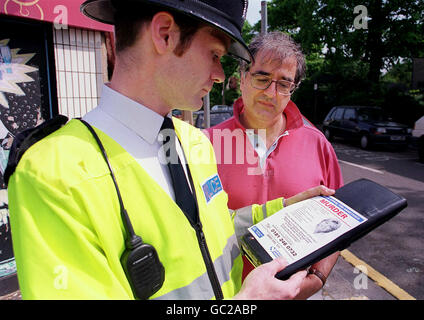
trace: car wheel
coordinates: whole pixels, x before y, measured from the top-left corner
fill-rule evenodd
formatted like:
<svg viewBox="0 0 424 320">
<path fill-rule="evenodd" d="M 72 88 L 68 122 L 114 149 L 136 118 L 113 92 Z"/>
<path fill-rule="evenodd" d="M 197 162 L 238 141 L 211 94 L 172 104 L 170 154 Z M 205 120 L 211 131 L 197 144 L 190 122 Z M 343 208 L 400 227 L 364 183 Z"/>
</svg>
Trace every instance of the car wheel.
<svg viewBox="0 0 424 320">
<path fill-rule="evenodd" d="M 331 141 L 332 137 L 330 130 L 328 128 L 324 130 L 324 134 L 325 136 L 328 141 Z"/>
<path fill-rule="evenodd" d="M 362 136 L 361 134 L 360 142 L 360 146 L 362 149 L 366 149 L 369 148 L 369 139 L 367 135 L 363 134 Z"/>
<path fill-rule="evenodd" d="M 419 160 L 422 162 L 424 162 L 424 136 L 420 138 L 418 142 L 418 152 Z"/>
</svg>

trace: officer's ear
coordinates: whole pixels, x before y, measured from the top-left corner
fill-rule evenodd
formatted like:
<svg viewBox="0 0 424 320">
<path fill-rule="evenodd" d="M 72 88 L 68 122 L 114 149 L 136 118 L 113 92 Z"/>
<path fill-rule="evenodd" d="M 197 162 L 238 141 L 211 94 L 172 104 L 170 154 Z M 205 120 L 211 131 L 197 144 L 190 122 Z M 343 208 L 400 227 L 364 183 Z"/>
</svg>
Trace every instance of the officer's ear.
<svg viewBox="0 0 424 320">
<path fill-rule="evenodd" d="M 151 35 L 153 44 L 155 49 L 158 54 L 163 54 L 167 52 L 173 52 L 173 51 L 179 40 L 179 29 L 175 22 L 174 18 L 170 13 L 166 12 L 157 12 L 152 19 L 150 27 Z"/>
</svg>

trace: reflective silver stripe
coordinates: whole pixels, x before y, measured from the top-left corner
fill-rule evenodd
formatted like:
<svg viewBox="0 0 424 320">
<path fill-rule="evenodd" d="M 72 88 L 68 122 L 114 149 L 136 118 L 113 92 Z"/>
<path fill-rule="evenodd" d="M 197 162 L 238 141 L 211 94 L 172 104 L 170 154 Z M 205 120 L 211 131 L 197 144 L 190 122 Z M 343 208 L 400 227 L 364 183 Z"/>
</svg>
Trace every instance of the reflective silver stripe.
<svg viewBox="0 0 424 320">
<path fill-rule="evenodd" d="M 267 212 L 266 203 L 262 205 L 263 219 L 267 218 Z"/>
<path fill-rule="evenodd" d="M 214 263 L 214 267 L 218 278 L 221 285 L 229 280 L 230 280 L 230 273 L 233 267 L 234 261 L 240 254 L 240 249 L 238 245 L 236 236 L 234 233 L 227 241 L 226 247 L 224 249 L 223 255 L 216 259 Z"/>
<path fill-rule="evenodd" d="M 248 228 L 252 226 L 254 224 L 253 221 L 252 206 L 248 206 L 232 211 L 235 212 L 234 224 L 235 226 L 235 231 L 239 245 L 241 245 L 240 242 L 241 237 L 248 232 Z M 263 219 L 267 218 L 267 212 L 266 203 L 262 205 Z"/>
<path fill-rule="evenodd" d="M 195 279 L 188 285 L 174 290 L 156 298 L 158 300 L 188 300 L 192 299 L 209 300 L 214 297 L 213 291 L 207 272 Z M 220 283 L 221 285 L 230 279 L 230 275 L 235 259 L 240 255 L 240 250 L 237 244 L 236 235 L 234 234 L 229 238 L 221 256 L 216 259 L 214 263 L 214 267 Z"/>
<path fill-rule="evenodd" d="M 235 228 L 235 233 L 237 237 L 237 240 L 240 244 L 240 240 L 242 236 L 248 232 L 247 229 L 253 225 L 252 208 L 252 206 L 248 206 L 235 210 L 234 224 Z"/>
</svg>

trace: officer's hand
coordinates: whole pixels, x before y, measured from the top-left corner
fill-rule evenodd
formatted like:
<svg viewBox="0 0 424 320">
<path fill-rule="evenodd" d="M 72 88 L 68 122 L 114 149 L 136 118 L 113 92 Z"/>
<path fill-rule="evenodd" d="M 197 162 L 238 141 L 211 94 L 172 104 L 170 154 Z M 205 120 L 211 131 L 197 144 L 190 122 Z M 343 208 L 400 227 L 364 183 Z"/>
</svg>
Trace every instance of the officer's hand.
<svg viewBox="0 0 424 320">
<path fill-rule="evenodd" d="M 239 293 L 233 298 L 240 300 L 283 300 L 294 299 L 300 291 L 300 287 L 303 280 L 307 275 L 306 271 L 300 271 L 292 275 L 288 280 L 284 281 L 275 278 L 275 274 L 285 268 L 288 264 L 281 258 L 277 258 L 270 262 L 262 265 L 250 272 L 246 278 Z"/>
<path fill-rule="evenodd" d="M 319 186 L 315 187 L 314 187 L 307 190 L 303 192 L 299 193 L 294 196 L 287 199 L 285 199 L 285 202 L 286 206 L 293 204 L 297 202 L 311 198 L 319 195 L 330 196 L 334 194 L 335 190 L 326 187 L 322 185 Z"/>
</svg>

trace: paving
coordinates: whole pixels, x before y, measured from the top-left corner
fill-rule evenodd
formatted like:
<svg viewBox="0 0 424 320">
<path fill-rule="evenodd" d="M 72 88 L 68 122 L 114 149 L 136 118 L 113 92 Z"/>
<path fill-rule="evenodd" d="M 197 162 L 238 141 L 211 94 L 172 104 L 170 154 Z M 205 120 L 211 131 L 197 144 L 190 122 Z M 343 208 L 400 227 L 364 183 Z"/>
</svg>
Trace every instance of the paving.
<svg viewBox="0 0 424 320">
<path fill-rule="evenodd" d="M 354 266 L 348 262 L 341 256 L 339 256 L 338 260 L 326 282 L 325 286 L 318 292 L 309 298 L 309 300 L 398 300 L 397 298 L 380 286 L 365 273 L 365 268 L 359 265 L 358 267 Z"/>
<path fill-rule="evenodd" d="M 0 278 L 0 300 L 21 300 L 21 294 L 19 290 L 19 288 L 18 281 L 15 273 L 11 275 Z"/>
</svg>

